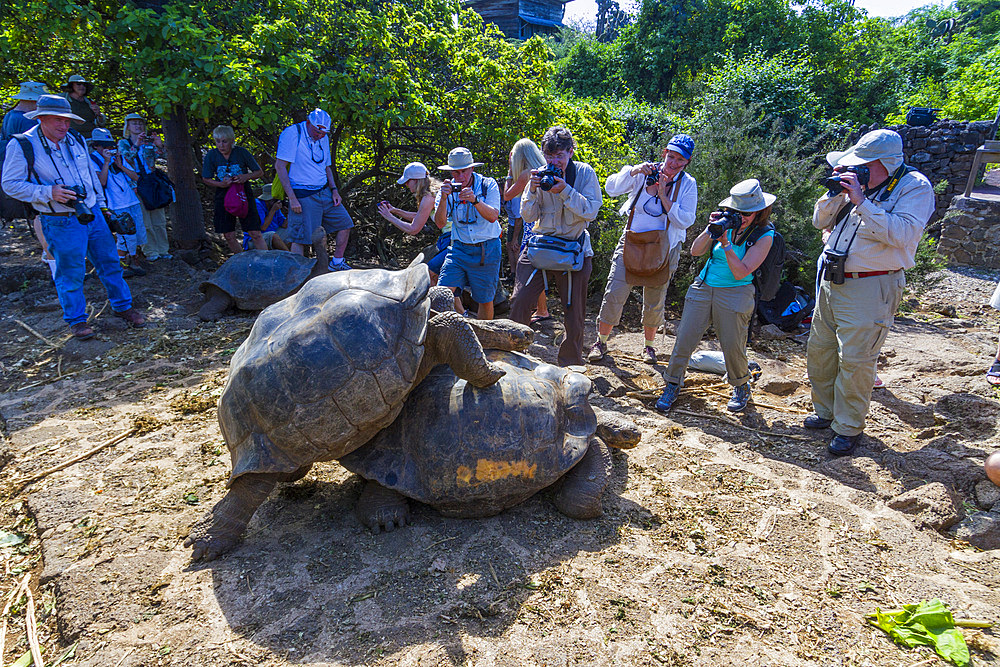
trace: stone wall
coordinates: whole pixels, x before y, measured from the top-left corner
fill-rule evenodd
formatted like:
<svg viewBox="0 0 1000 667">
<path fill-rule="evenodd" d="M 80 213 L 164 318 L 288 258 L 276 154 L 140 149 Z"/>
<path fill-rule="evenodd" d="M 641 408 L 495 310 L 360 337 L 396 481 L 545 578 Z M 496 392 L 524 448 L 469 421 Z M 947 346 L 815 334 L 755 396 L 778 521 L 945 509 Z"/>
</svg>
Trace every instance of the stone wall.
<svg viewBox="0 0 1000 667">
<path fill-rule="evenodd" d="M 940 224 L 941 232 L 938 250 L 954 264 L 958 265 L 1000 269 L 1000 201 L 968 198 L 959 195 L 954 197 L 950 206 Z"/>
<path fill-rule="evenodd" d="M 990 134 L 992 123 L 988 121 L 965 122 L 948 120 L 941 120 L 929 126 L 915 127 L 904 125 L 887 126 L 902 136 L 906 162 L 920 170 L 934 185 L 937 193 L 935 214 L 932 218 L 928 231 L 935 235 L 940 229 L 938 221 L 943 217 L 955 195 L 964 192 L 974 156 L 977 149 Z M 850 146 L 863 134 L 880 126 L 861 127 L 850 139 Z M 939 185 L 946 181 L 947 185 Z"/>
</svg>

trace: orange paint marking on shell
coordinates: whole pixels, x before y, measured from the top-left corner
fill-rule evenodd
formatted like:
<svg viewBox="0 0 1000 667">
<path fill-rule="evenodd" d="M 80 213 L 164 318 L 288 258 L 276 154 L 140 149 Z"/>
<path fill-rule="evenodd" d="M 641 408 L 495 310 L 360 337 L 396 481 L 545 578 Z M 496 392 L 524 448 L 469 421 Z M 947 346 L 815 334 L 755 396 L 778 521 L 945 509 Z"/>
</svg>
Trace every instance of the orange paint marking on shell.
<svg viewBox="0 0 1000 667">
<path fill-rule="evenodd" d="M 537 463 L 529 465 L 527 461 L 495 461 L 487 459 L 478 459 L 475 474 L 475 483 L 481 483 L 492 482 L 511 477 L 518 477 L 526 479 L 534 479 L 537 469 Z M 472 470 L 466 466 L 459 466 L 456 472 L 457 481 L 463 485 L 473 485 L 473 480 Z"/>
</svg>

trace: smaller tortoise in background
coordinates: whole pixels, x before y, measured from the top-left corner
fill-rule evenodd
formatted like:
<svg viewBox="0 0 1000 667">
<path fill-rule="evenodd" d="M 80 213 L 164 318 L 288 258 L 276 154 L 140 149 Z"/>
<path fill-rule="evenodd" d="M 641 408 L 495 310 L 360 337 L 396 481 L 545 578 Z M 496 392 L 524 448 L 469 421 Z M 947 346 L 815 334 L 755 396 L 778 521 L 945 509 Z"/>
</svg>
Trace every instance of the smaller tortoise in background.
<svg viewBox="0 0 1000 667">
<path fill-rule="evenodd" d="M 610 479 L 611 459 L 608 447 L 633 448 L 640 439 L 640 429 L 617 414 L 596 410 L 589 403 L 592 381 L 583 375 L 510 352 L 486 350 L 487 358 L 506 372 L 496 384 L 476 388 L 443 365 L 436 368 L 410 393 L 398 418 L 364 446 L 339 459 L 343 466 L 369 480 L 356 508 L 360 520 L 376 532 L 405 525 L 409 517 L 406 497 L 430 505 L 446 516 L 470 518 L 495 515 L 557 482 L 561 484 L 553 498 L 557 508 L 569 517 L 584 519 L 601 515 L 601 497 Z"/>
<path fill-rule="evenodd" d="M 251 250 L 235 254 L 214 272 L 199 288 L 206 296 L 206 301 L 197 314 L 202 321 L 216 321 L 228 310 L 233 307 L 250 311 L 259 311 L 295 293 L 307 281 L 320 273 L 316 260 L 281 250 Z"/>
</svg>

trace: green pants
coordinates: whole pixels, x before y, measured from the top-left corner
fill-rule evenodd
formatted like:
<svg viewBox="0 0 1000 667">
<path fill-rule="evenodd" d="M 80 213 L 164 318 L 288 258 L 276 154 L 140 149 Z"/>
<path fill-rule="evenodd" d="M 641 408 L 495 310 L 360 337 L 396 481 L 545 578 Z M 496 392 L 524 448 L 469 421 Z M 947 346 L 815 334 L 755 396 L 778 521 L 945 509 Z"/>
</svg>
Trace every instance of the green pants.
<svg viewBox="0 0 1000 667">
<path fill-rule="evenodd" d="M 696 279 L 687 292 L 682 317 L 677 329 L 675 342 L 664 378 L 668 383 L 681 384 L 692 353 L 697 347 L 709 326 L 713 326 L 721 346 L 727 371 L 728 381 L 732 386 L 740 386 L 749 381 L 748 361 L 746 353 L 749 323 L 755 307 L 753 284 L 734 287 L 713 288 Z"/>
<path fill-rule="evenodd" d="M 832 429 L 840 435 L 851 436 L 862 433 L 869 407 L 878 356 L 901 300 L 905 283 L 904 273 L 899 271 L 886 275 L 846 279 L 842 286 L 823 280 L 820 286 L 808 343 L 807 366 L 815 412 L 820 417 L 833 420 Z"/>
</svg>

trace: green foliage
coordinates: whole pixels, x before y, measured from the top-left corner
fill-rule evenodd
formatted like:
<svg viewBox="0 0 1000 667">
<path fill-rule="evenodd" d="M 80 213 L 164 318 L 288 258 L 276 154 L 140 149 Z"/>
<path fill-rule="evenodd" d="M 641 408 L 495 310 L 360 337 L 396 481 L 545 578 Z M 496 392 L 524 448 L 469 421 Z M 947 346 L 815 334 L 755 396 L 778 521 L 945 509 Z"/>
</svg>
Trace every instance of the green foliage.
<svg viewBox="0 0 1000 667">
<path fill-rule="evenodd" d="M 931 236 L 924 236 L 919 243 L 915 257 L 915 266 L 905 271 L 907 291 L 916 294 L 920 294 L 940 282 L 941 276 L 937 273 L 947 267 L 946 259 L 937 251 L 938 241 Z"/>
</svg>

